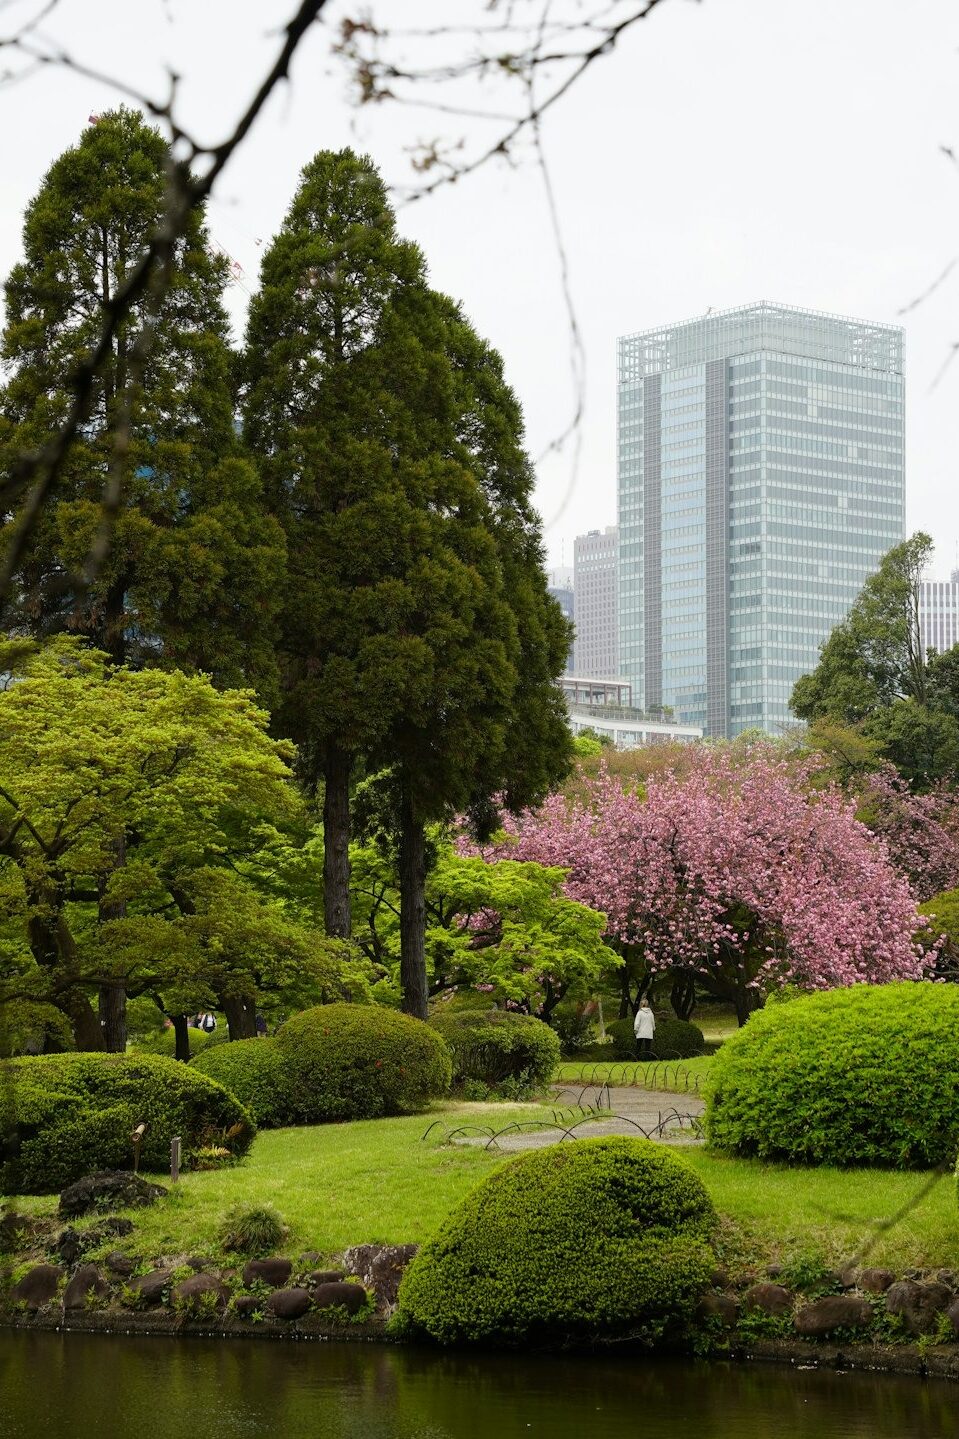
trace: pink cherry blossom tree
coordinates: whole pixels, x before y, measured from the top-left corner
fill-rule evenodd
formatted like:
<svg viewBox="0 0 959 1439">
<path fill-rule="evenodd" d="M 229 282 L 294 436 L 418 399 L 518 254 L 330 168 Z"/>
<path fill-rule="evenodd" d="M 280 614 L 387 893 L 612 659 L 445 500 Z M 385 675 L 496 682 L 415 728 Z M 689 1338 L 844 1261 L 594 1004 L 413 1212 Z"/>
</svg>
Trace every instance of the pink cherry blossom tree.
<svg viewBox="0 0 959 1439">
<path fill-rule="evenodd" d="M 671 971 L 734 1005 L 741 1023 L 771 989 L 790 984 L 809 990 L 922 976 L 926 963 L 913 937 L 920 925 L 909 883 L 891 864 L 885 843 L 856 818 L 854 803 L 835 787 L 816 790 L 810 782 L 813 766 L 787 761 L 770 745 L 756 743 L 741 751 L 703 746 L 687 772 L 649 777 L 644 795 L 624 788 L 603 771 L 572 801 L 555 795 L 542 808 L 507 821 L 505 834 L 492 853 L 566 868 L 566 894 L 607 915 L 607 937 L 642 953 L 651 975 Z"/>
</svg>

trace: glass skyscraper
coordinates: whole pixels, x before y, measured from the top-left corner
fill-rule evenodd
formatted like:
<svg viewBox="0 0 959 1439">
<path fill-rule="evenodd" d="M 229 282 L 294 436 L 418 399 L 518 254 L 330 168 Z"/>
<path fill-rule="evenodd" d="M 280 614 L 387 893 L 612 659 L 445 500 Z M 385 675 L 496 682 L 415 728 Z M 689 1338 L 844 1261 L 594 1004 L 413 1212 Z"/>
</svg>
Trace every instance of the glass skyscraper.
<svg viewBox="0 0 959 1439">
<path fill-rule="evenodd" d="M 775 734 L 790 717 L 787 701 L 796 679 L 816 666 L 820 643 L 846 612 L 885 551 L 904 537 L 903 331 L 898 328 L 763 302 L 618 340 L 618 458 L 620 674 L 632 682 L 634 703 L 652 713 L 669 707 L 679 722 L 701 724 L 708 735 L 731 737 L 753 726 Z"/>
</svg>

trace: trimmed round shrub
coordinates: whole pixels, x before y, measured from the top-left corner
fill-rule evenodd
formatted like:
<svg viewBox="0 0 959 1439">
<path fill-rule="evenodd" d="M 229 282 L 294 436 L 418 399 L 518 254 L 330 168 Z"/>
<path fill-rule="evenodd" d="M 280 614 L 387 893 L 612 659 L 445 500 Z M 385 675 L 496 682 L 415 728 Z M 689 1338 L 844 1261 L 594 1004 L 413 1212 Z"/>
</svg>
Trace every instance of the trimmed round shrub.
<svg viewBox="0 0 959 1439">
<path fill-rule="evenodd" d="M 810 995 L 760 1010 L 720 1047 L 711 1071 L 706 1121 L 709 1142 L 716 1147 L 743 1155 L 810 1164 L 927 1167 L 954 1160 L 959 1144 L 959 986 L 904 981 L 880 986 L 862 985 Z"/>
<path fill-rule="evenodd" d="M 448 1090 L 451 1078 L 451 1052 L 439 1034 L 426 1023 L 381 1006 L 338 1003 L 312 1008 L 290 1018 L 275 1038 L 282 1059 L 290 1122 L 310 1124 L 328 1121 L 373 1118 L 415 1110 Z"/>
<path fill-rule="evenodd" d="M 250 1115 L 237 1100 L 220 1085 L 189 1067 L 162 1057 L 81 1053 L 16 1059 L 0 1066 L 0 1092 L 4 1111 L 0 1121 L 0 1190 L 7 1193 L 54 1193 L 91 1171 L 132 1167 L 131 1131 L 141 1122 L 148 1125 L 141 1152 L 142 1167 L 161 1171 L 169 1167 L 170 1143 L 175 1134 L 182 1138 L 185 1155 L 212 1143 L 223 1145 L 238 1157 L 247 1151 L 255 1131 Z"/>
<path fill-rule="evenodd" d="M 270 1206 L 235 1205 L 224 1217 L 219 1230 L 220 1243 L 223 1249 L 253 1255 L 269 1254 L 283 1244 L 288 1234 L 287 1228 L 278 1212 Z"/>
<path fill-rule="evenodd" d="M 492 1175 L 459 1205 L 408 1267 L 399 1292 L 400 1317 L 411 1334 L 425 1336 L 442 1343 L 533 1341 L 629 1335 L 653 1344 L 683 1329 L 709 1280 L 714 1261 L 709 1242 L 716 1216 L 704 1185 L 691 1169 L 666 1148 L 641 1139 L 613 1137 L 581 1140 L 527 1152 Z"/>
<path fill-rule="evenodd" d="M 209 1076 L 230 1091 L 248 1109 L 259 1127 L 280 1127 L 292 1122 L 286 1063 L 275 1038 L 264 1037 L 260 1039 L 247 1039 L 219 1045 L 203 1051 L 191 1064 L 191 1068 Z"/>
<path fill-rule="evenodd" d="M 673 1018 L 658 1019 L 649 1058 L 660 1060 L 689 1058 L 701 1055 L 705 1052 L 705 1038 L 701 1029 L 689 1022 Z M 637 1045 L 633 1029 L 633 1018 L 615 1020 L 605 1028 L 612 1037 L 615 1058 L 625 1060 L 637 1059 Z"/>
<path fill-rule="evenodd" d="M 505 1011 L 475 1012 L 462 1011 L 438 1016 L 432 1020 L 432 1025 L 444 1039 L 452 1054 L 454 1086 L 482 1085 L 488 1091 L 507 1092 L 514 1097 L 543 1088 L 553 1078 L 560 1055 L 559 1037 L 548 1025 L 531 1016 Z"/>
</svg>

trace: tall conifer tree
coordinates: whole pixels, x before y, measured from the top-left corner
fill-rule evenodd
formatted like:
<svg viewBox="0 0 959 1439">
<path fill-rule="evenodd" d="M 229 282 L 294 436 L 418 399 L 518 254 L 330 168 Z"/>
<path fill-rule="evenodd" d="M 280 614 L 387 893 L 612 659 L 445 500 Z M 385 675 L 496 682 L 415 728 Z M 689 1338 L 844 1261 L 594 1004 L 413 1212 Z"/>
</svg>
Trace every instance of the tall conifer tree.
<svg viewBox="0 0 959 1439">
<path fill-rule="evenodd" d="M 45 510 L 38 535 L 18 578 L 14 620 L 40 636 L 64 629 L 86 635 L 118 662 L 203 669 L 222 685 L 254 683 L 269 700 L 276 681 L 271 641 L 273 596 L 282 570 L 282 533 L 263 513 L 256 474 L 242 454 L 234 425 L 227 321 L 222 299 L 226 281 L 226 262 L 212 252 L 202 213 L 196 210 L 176 247 L 170 289 L 153 316 L 143 300 L 120 325 L 108 360 L 96 377 L 94 411 L 70 454 L 55 500 Z M 136 263 L 162 217 L 169 150 L 163 138 L 134 111 L 123 109 L 102 116 L 53 164 L 24 216 L 23 256 L 6 281 L 6 319 L 1 351 L 8 380 L 0 394 L 0 473 L 18 454 L 46 441 L 69 409 L 71 373 L 91 350 L 102 328 L 105 307 Z M 118 424 L 132 384 L 131 442 L 124 464 L 122 501 L 109 554 L 89 587 L 76 585 L 102 522 L 102 502 Z M 151 320 L 156 332 L 138 384 L 130 368 L 137 337 Z M 8 533 L 20 516 L 0 516 Z"/>
</svg>

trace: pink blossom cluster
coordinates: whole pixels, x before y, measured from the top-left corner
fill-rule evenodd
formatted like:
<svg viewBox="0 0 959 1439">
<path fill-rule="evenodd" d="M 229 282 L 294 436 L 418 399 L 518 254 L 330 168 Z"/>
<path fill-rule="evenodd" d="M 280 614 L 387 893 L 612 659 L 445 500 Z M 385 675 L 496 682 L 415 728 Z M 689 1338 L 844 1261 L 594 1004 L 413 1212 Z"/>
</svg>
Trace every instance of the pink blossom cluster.
<svg viewBox="0 0 959 1439">
<path fill-rule="evenodd" d="M 910 884 L 892 865 L 885 844 L 855 817 L 855 805 L 836 788 L 816 789 L 809 783 L 812 768 L 785 762 L 769 746 L 755 745 L 743 754 L 703 746 L 695 765 L 681 777 L 670 773 L 649 780 L 645 796 L 626 790 L 605 771 L 588 784 L 582 801 L 553 796 L 538 810 L 506 822 L 506 836 L 489 857 L 531 860 L 568 869 L 566 894 L 606 914 L 608 937 L 642 947 L 652 970 L 683 967 L 729 986 L 762 990 L 788 983 L 809 989 L 922 977 L 925 962 L 913 938 L 919 926 Z"/>
</svg>

